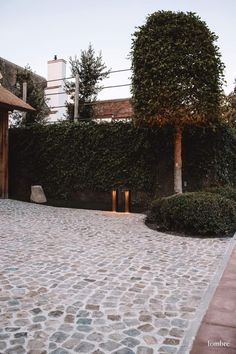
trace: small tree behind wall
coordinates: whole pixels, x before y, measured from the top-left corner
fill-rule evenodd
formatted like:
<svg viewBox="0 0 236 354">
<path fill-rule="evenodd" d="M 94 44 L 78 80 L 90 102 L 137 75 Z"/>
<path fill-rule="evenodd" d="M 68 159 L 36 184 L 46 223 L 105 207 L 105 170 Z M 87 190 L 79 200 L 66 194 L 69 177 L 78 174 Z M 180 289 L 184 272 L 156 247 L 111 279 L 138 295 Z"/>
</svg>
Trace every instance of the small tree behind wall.
<svg viewBox="0 0 236 354">
<path fill-rule="evenodd" d="M 82 51 L 79 59 L 76 55 L 73 59 L 71 56 L 69 60 L 71 67 L 71 73 L 74 78 L 79 73 L 79 117 L 85 119 L 92 118 L 93 114 L 92 103 L 96 101 L 98 93 L 101 91 L 102 87 L 99 83 L 109 75 L 109 71 L 103 61 L 101 51 L 96 57 L 95 51 L 90 43 L 88 49 Z M 69 119 L 73 121 L 74 117 L 75 84 L 74 82 L 66 82 L 65 88 L 70 97 L 72 101 L 71 103 L 67 103 L 67 115 Z"/>
<path fill-rule="evenodd" d="M 47 98 L 46 100 L 44 89 L 46 85 L 42 82 L 36 82 L 32 71 L 30 67 L 26 66 L 24 70 L 21 70 L 17 72 L 15 93 L 18 97 L 22 98 L 23 92 L 23 83 L 26 82 L 27 84 L 27 102 L 37 111 L 27 113 L 26 115 L 21 113 L 17 111 L 14 111 L 11 117 L 12 125 L 15 126 L 29 126 L 33 124 L 43 124 L 47 122 L 47 118 L 50 113 L 50 109 L 47 104 Z"/>
<path fill-rule="evenodd" d="M 174 12 L 168 11 L 158 11 L 149 16 L 145 24 L 137 29 L 133 36 L 132 49 L 132 91 L 136 123 L 147 122 L 151 124 L 156 123 L 161 125 L 168 124 L 173 124 L 175 128 L 174 184 L 174 193 L 182 193 L 182 132 L 185 125 L 189 123 L 202 123 L 214 125 L 220 117 L 220 106 L 222 93 L 223 73 L 224 68 L 218 48 L 215 43 L 217 37 L 197 15 L 193 13 Z"/>
</svg>

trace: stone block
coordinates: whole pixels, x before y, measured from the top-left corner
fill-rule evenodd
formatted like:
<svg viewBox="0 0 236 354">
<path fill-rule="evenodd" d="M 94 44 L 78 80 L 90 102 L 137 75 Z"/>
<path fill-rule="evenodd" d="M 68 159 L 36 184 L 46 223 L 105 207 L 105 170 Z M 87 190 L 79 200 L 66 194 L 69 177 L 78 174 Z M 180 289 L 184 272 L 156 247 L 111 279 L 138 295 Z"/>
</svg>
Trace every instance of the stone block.
<svg viewBox="0 0 236 354">
<path fill-rule="evenodd" d="M 45 194 L 41 185 L 33 185 L 35 186 L 31 186 L 31 194 L 30 198 L 31 202 L 40 203 L 38 204 L 44 203 L 48 202 L 47 201 Z"/>
</svg>

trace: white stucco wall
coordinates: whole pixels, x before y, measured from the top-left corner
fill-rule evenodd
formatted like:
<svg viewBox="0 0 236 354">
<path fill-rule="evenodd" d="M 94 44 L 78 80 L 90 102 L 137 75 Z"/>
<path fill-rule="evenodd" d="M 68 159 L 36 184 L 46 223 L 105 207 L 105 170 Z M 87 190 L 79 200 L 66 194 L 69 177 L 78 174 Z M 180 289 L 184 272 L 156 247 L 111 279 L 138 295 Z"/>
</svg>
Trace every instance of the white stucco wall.
<svg viewBox="0 0 236 354">
<path fill-rule="evenodd" d="M 48 61 L 48 71 L 47 80 L 49 81 L 45 90 L 46 97 L 49 99 L 48 104 L 51 109 L 51 113 L 48 119 L 49 122 L 51 123 L 55 122 L 59 120 L 65 119 L 64 115 L 66 112 L 66 107 L 56 108 L 52 107 L 64 106 L 68 98 L 66 93 L 63 93 L 64 89 L 64 80 L 63 80 L 66 76 L 66 61 L 63 59 L 57 59 L 55 60 Z M 54 79 L 56 81 L 50 81 Z"/>
</svg>

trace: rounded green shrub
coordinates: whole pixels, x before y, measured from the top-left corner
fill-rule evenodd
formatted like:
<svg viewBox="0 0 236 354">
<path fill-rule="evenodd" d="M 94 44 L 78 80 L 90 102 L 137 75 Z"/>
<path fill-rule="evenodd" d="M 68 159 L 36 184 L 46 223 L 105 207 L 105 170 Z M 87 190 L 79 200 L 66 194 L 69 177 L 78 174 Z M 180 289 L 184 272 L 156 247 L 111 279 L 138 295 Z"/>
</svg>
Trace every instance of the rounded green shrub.
<svg viewBox="0 0 236 354">
<path fill-rule="evenodd" d="M 192 192 L 194 193 L 189 193 L 174 195 L 169 197 L 156 200 L 152 203 L 150 215 L 146 221 L 157 223 L 159 229 L 186 233 L 192 235 L 203 235 L 207 236 L 222 235 L 226 235 L 236 230 L 236 202 L 223 197 L 219 194 L 200 192 Z"/>
<path fill-rule="evenodd" d="M 221 195 L 221 196 L 226 198 L 229 199 L 234 200 L 236 203 L 236 188 L 230 187 L 231 186 L 227 186 L 223 187 L 213 187 L 206 190 L 206 192 L 217 194 Z"/>
</svg>

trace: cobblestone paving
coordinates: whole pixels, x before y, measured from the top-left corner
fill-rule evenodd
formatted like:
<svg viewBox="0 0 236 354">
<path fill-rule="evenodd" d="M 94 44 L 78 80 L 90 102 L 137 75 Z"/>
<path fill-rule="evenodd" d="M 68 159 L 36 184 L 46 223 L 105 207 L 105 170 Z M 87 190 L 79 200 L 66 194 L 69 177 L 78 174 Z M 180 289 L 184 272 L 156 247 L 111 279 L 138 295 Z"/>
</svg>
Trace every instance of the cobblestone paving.
<svg viewBox="0 0 236 354">
<path fill-rule="evenodd" d="M 143 223 L 144 215 L 130 214 L 115 214 L 98 211 L 62 209 L 31 204 L 9 200 L 0 200 L 0 353 L 9 354 L 44 354 L 90 353 L 137 354 L 176 353 L 181 344 L 181 340 L 194 317 L 195 312 L 214 273 L 220 258 L 225 250 L 228 240 L 186 238 L 162 234 L 149 229 Z"/>
</svg>

